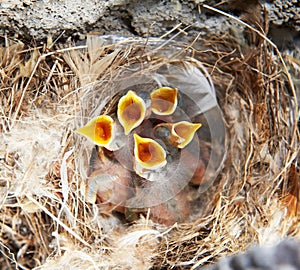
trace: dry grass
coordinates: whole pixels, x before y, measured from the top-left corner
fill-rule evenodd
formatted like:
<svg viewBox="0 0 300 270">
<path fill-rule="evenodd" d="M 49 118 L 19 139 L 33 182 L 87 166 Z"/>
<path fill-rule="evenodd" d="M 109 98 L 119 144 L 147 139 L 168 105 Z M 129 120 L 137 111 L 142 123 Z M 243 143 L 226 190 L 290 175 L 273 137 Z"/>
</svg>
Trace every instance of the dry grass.
<svg viewBox="0 0 300 270">
<path fill-rule="evenodd" d="M 298 110 L 294 87 L 281 56 L 275 46 L 263 35 L 249 29 L 250 43 L 242 43 L 226 35 L 219 37 L 209 36 L 204 40 L 196 38 L 189 48 L 182 44 L 181 55 L 190 55 L 204 63 L 214 81 L 228 132 L 228 152 L 225 165 L 214 185 L 201 195 L 200 201 L 201 215 L 194 209 L 194 216 L 189 222 L 168 227 L 155 224 L 147 218 L 142 217 L 133 224 L 125 224 L 115 216 L 105 217 L 99 215 L 96 205 L 86 204 L 80 191 L 86 178 L 91 145 L 81 142 L 74 134 L 74 128 L 98 108 L 84 102 L 88 96 L 101 100 L 99 93 L 105 89 L 107 96 L 107 84 L 122 72 L 122 68 L 137 63 L 148 63 L 149 68 L 155 68 L 165 61 L 160 53 L 167 45 L 158 47 L 155 54 L 140 40 L 124 41 L 126 47 L 105 46 L 95 37 L 89 37 L 87 46 L 78 47 L 70 45 L 65 48 L 55 48 L 52 43 L 40 48 L 27 48 L 24 44 L 7 41 L 6 46 L 0 49 L 0 94 L 1 110 L 0 183 L 1 249 L 0 264 L 3 269 L 98 269 L 148 269 L 154 267 L 192 269 L 212 262 L 222 256 L 242 251 L 254 244 L 271 244 L 289 236 L 299 237 L 299 216 L 298 207 L 299 177 L 297 165 L 298 145 L 297 115 Z"/>
</svg>

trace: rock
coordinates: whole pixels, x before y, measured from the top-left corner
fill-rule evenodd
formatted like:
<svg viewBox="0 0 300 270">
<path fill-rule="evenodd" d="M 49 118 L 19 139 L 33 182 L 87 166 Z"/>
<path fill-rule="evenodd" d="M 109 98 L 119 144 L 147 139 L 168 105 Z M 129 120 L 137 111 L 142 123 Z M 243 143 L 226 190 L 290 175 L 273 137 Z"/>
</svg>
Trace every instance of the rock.
<svg viewBox="0 0 300 270">
<path fill-rule="evenodd" d="M 299 1 L 295 0 L 276 0 L 272 1 L 268 1 L 265 5 L 268 11 L 269 15 L 269 19 L 271 23 L 277 26 L 288 27 L 289 27 L 293 30 L 298 31 L 300 31 L 300 8 Z"/>
<path fill-rule="evenodd" d="M 300 268 L 300 243 L 294 240 L 289 239 L 283 241 L 277 245 L 273 247 L 257 247 L 253 248 L 246 253 L 229 257 L 222 258 L 219 262 L 212 266 L 200 269 L 204 270 L 257 270 L 269 270 L 273 269 L 286 270 L 295 270 Z"/>
<path fill-rule="evenodd" d="M 64 32 L 65 36 L 78 33 L 82 33 L 92 28 L 103 15 L 106 9 L 107 2 L 93 0 L 85 3 L 80 0 L 54 1 L 50 0 L 39 1 L 29 0 L 25 1 L 19 0 L 6 0 L 2 1 L 0 13 L 2 14 L 0 21 L 1 34 L 7 33 L 16 35 L 22 39 L 29 39 L 33 38 L 38 41 L 47 38 L 48 34 L 52 34 L 55 38 Z"/>
<path fill-rule="evenodd" d="M 153 0 L 144 1 L 134 0 L 113 0 L 99 1 L 63 0 L 59 1 L 49 0 L 2 0 L 0 6 L 0 34 L 24 40 L 38 42 L 46 40 L 47 36 L 51 35 L 53 39 L 60 37 L 60 42 L 70 37 L 76 40 L 84 39 L 86 33 L 95 32 L 102 34 L 117 34 L 125 36 L 161 36 L 177 26 L 180 27 L 173 33 L 183 32 L 183 38 L 187 37 L 186 33 L 194 32 L 204 34 L 208 31 L 212 33 L 223 33 L 232 27 L 232 21 L 228 22 L 227 18 L 216 13 L 203 9 L 200 5 L 204 3 L 213 6 L 218 3 L 218 8 L 242 17 L 243 12 L 249 12 L 249 8 L 258 4 L 259 0 L 250 0 L 248 8 L 238 9 L 243 1 L 237 0 L 225 1 L 221 3 L 214 0 L 192 0 L 188 1 L 172 0 L 157 1 Z M 270 21 L 277 25 L 290 27 L 296 30 L 300 28 L 299 13 L 299 5 L 293 0 L 281 2 L 277 0 L 265 4 L 270 15 Z"/>
<path fill-rule="evenodd" d="M 191 24 L 197 23 L 198 17 L 196 6 L 198 2 L 184 4 L 177 0 L 169 1 L 134 1 L 118 0 L 98 1 L 94 0 L 86 2 L 79 0 L 66 0 L 62 1 L 44 0 L 40 1 L 30 0 L 25 1 L 19 0 L 3 0 L 0 7 L 0 34 L 3 35 L 7 32 L 9 36 L 14 36 L 18 38 L 31 40 L 33 38 L 37 41 L 45 40 L 49 34 L 56 38 L 62 34 L 66 37 L 72 36 L 81 39 L 88 32 L 95 31 L 101 34 L 110 34 L 137 35 L 144 36 L 149 34 L 155 36 L 163 34 L 171 29 L 178 24 L 182 23 L 184 27 Z"/>
</svg>

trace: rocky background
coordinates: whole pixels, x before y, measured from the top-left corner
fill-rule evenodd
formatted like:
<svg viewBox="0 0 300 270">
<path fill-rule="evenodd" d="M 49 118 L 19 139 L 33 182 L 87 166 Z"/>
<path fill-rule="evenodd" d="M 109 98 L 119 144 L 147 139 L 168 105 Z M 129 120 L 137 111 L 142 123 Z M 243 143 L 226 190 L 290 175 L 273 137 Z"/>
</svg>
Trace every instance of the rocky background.
<svg viewBox="0 0 300 270">
<path fill-rule="evenodd" d="M 149 0 L 145 1 L 135 0 L 93 0 L 89 1 L 75 0 L 1 0 L 0 5 L 0 37 L 8 37 L 33 42 L 38 44 L 46 40 L 49 35 L 55 40 L 62 42 L 69 38 L 76 41 L 84 39 L 87 33 L 94 32 L 101 34 L 116 34 L 126 36 L 160 36 L 165 34 L 176 26 L 183 33 L 182 38 L 187 40 L 191 33 L 204 35 L 208 32 L 219 34 L 237 27 L 225 17 L 201 7 L 205 4 L 215 7 L 241 18 L 255 16 L 258 5 L 263 5 L 267 11 L 270 28 L 269 35 L 277 44 L 280 48 L 292 50 L 300 46 L 300 5 L 298 0 L 273 0 L 267 1 L 251 0 L 247 1 L 237 0 L 228 0 L 224 1 L 218 0 Z"/>
</svg>

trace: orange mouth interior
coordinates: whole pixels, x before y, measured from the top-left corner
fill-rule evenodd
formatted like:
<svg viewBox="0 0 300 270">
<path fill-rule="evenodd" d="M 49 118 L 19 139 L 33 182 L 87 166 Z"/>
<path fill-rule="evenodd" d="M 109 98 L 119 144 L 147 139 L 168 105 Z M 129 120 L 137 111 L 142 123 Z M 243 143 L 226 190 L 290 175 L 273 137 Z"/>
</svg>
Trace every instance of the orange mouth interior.
<svg viewBox="0 0 300 270">
<path fill-rule="evenodd" d="M 95 125 L 95 132 L 94 137 L 95 135 L 95 141 L 96 141 L 101 144 L 108 144 L 112 137 L 112 124 L 110 120 L 108 119 L 102 118 L 101 120 L 96 122 Z"/>
<path fill-rule="evenodd" d="M 151 148 L 150 150 L 151 146 L 149 142 L 147 143 L 142 143 L 138 144 L 138 158 L 143 162 L 149 162 L 147 161 L 151 160 L 152 155 L 151 152 L 152 149 Z"/>
<path fill-rule="evenodd" d="M 141 163 L 148 167 L 152 167 L 159 164 L 163 163 L 165 160 L 165 153 L 161 146 L 157 143 L 154 141 L 148 139 L 140 138 L 135 137 L 136 149 L 136 156 Z"/>
</svg>

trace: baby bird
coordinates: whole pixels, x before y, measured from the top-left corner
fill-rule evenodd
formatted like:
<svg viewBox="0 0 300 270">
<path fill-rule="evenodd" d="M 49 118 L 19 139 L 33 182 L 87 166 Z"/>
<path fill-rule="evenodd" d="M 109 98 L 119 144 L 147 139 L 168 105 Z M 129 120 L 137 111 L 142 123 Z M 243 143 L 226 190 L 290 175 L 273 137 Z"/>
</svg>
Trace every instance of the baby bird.
<svg viewBox="0 0 300 270">
<path fill-rule="evenodd" d="M 82 135 L 89 139 L 93 143 L 97 145 L 105 148 L 110 151 L 115 151 L 120 149 L 125 145 L 127 140 L 126 137 L 132 130 L 140 125 L 144 121 L 146 114 L 149 110 L 150 104 L 149 103 L 150 97 L 145 101 L 133 91 L 129 90 L 125 95 L 120 98 L 117 107 L 117 119 L 115 119 L 109 115 L 102 115 L 95 117 L 89 121 L 86 125 L 76 130 L 77 133 Z"/>
<path fill-rule="evenodd" d="M 97 202 L 99 206 L 103 213 L 109 214 L 113 211 L 124 213 L 125 211 L 125 205 L 128 198 L 132 196 L 131 191 L 131 175 L 129 171 L 113 158 L 108 157 L 104 152 L 103 149 L 95 147 L 92 154 L 90 161 L 90 171 L 89 176 L 86 183 L 85 190 L 86 201 L 92 203 Z"/>
<path fill-rule="evenodd" d="M 194 137 L 195 132 L 201 127 L 201 123 L 192 123 L 185 121 L 179 121 L 181 122 L 173 123 L 163 123 L 159 124 L 154 127 L 154 136 L 159 139 L 160 139 L 165 143 L 174 147 L 180 148 L 181 149 L 185 147 L 191 142 Z"/>
<path fill-rule="evenodd" d="M 155 181 L 155 174 L 152 172 L 159 172 L 161 168 L 163 168 L 167 163 L 166 157 L 166 153 L 163 147 L 159 143 L 152 139 L 148 138 L 144 138 L 134 133 L 134 169 L 137 174 L 142 177 L 150 181 Z"/>
<path fill-rule="evenodd" d="M 86 137 L 93 143 L 99 146 L 105 147 L 107 150 L 114 151 L 119 149 L 125 145 L 126 141 L 124 137 L 124 134 L 119 123 L 110 116 L 106 115 L 101 115 L 96 117 L 95 117 L 89 121 L 86 125 L 76 130 L 77 133 Z"/>
<path fill-rule="evenodd" d="M 177 107 L 178 99 L 178 92 L 177 88 L 166 87 L 162 87 L 160 88 L 155 90 L 151 92 L 150 97 L 151 95 L 152 107 L 152 112 L 158 115 L 169 115 L 173 114 Z"/>
<path fill-rule="evenodd" d="M 133 91 L 129 90 L 123 97 L 121 97 L 118 103 L 117 112 L 118 119 L 121 125 L 123 126 L 125 135 L 128 135 L 132 130 L 140 125 L 143 121 L 145 119 L 146 111 L 147 110 L 145 101 Z"/>
</svg>

